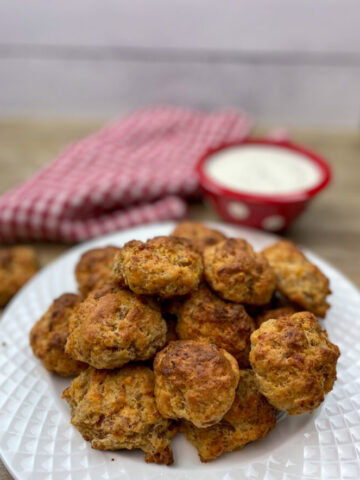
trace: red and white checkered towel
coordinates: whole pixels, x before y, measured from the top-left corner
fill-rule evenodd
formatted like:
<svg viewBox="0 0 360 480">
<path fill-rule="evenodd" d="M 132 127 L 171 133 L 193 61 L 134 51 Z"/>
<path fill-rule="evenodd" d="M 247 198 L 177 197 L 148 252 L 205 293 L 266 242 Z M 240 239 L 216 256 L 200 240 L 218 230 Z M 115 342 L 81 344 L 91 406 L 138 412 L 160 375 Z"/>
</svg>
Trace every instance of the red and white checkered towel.
<svg viewBox="0 0 360 480">
<path fill-rule="evenodd" d="M 197 192 L 198 182 L 194 169 L 197 161 L 207 150 L 224 142 L 239 141 L 249 133 L 250 122 L 246 114 L 231 112 L 207 113 L 176 107 L 154 107 L 144 109 L 116 121 L 102 130 L 70 146 L 57 158 L 24 183 L 0 197 L 0 241 L 42 239 L 76 242 L 131 226 L 143 223 L 183 217 L 186 211 L 186 203 L 182 199 Z"/>
</svg>

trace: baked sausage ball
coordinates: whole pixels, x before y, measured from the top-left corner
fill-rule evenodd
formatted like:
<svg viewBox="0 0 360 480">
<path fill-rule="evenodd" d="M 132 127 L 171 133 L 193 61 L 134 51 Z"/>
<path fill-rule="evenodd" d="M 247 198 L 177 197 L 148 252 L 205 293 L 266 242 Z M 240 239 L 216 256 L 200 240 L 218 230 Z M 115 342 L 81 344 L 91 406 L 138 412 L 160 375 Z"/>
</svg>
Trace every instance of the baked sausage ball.
<svg viewBox="0 0 360 480">
<path fill-rule="evenodd" d="M 88 365 L 75 360 L 65 353 L 65 346 L 69 333 L 69 319 L 74 307 L 80 302 L 80 296 L 69 293 L 65 293 L 55 300 L 53 302 L 45 313 L 33 326 L 30 333 L 30 342 L 34 355 L 40 359 L 47 370 L 66 377 L 76 375 Z"/>
<path fill-rule="evenodd" d="M 188 296 L 183 302 L 178 314 L 177 331 L 179 338 L 185 340 L 197 340 L 212 343 L 224 349 L 233 355 L 237 360 L 241 367 L 249 367 L 250 339 L 250 335 L 255 329 L 255 324 L 242 305 L 225 301 L 216 296 L 207 286 L 203 284 L 196 290 L 192 292 Z"/>
<path fill-rule="evenodd" d="M 269 302 L 275 289 L 276 284 L 274 273 L 264 256 L 255 252 L 251 246 L 245 239 L 232 239 L 226 240 L 215 245 L 206 248 L 203 255 L 205 276 L 207 281 L 213 289 L 224 299 L 239 303 L 244 303 L 252 305 L 262 305 Z"/>
<path fill-rule="evenodd" d="M 203 270 L 202 262 L 200 254 L 194 250 L 189 240 L 183 238 L 162 236 L 151 239 L 144 243 L 140 241 L 134 240 L 125 244 L 116 257 L 113 268 L 114 277 L 117 281 L 121 282 L 137 294 L 156 295 L 166 298 L 178 295 L 184 295 L 196 287 L 199 283 Z"/>
<path fill-rule="evenodd" d="M 161 315 L 159 306 L 150 297 L 139 297 L 132 292 L 114 285 L 109 285 L 94 290 L 77 306 L 72 315 L 70 325 L 70 333 L 66 345 L 66 352 L 76 359 L 87 363 L 96 368 L 114 368 L 119 367 L 130 361 L 150 359 L 165 343 L 166 335 L 166 324 Z"/>
<path fill-rule="evenodd" d="M 35 251 L 32 248 L 23 246 L 24 247 L 13 247 L 0 250 L 0 308 L 6 305 L 9 301 L 31 277 L 35 274 L 38 269 L 38 264 Z"/>
<path fill-rule="evenodd" d="M 268 320 L 273 319 L 277 319 L 282 317 L 291 315 L 297 312 L 297 311 L 294 306 L 289 304 L 290 305 L 281 306 L 283 307 L 265 309 L 255 317 L 255 321 L 257 328 L 259 328 L 261 324 Z"/>
<path fill-rule="evenodd" d="M 146 462 L 162 464 L 173 464 L 173 456 L 170 446 L 171 438 L 176 434 L 176 427 L 171 421 L 162 417 L 157 409 L 154 397 L 154 379 L 153 372 L 148 368 L 138 365 L 130 365 L 116 370 L 96 370 L 90 367 L 79 375 L 63 393 L 63 397 L 71 407 L 71 422 L 79 431 L 86 440 L 91 442 L 92 448 L 101 450 L 140 449 L 144 452 Z"/>
<path fill-rule="evenodd" d="M 331 390 L 336 379 L 336 365 L 340 352 L 337 346 L 329 341 L 326 331 L 322 330 L 317 318 L 311 312 L 300 312 L 292 315 L 264 322 L 251 336 L 251 345 L 250 361 L 256 375 L 259 385 L 259 389 L 272 405 L 279 410 L 287 411 L 291 415 L 296 415 L 304 413 L 310 413 L 320 405 L 324 399 L 324 395 Z"/>
<path fill-rule="evenodd" d="M 108 247 L 92 249 L 85 252 L 81 257 L 75 268 L 75 274 L 79 290 L 85 298 L 95 287 L 110 283 L 112 280 L 112 264 L 116 254 L 119 252 L 120 248 L 113 246 L 108 246 Z"/>
<path fill-rule="evenodd" d="M 180 418 L 188 420 L 198 427 L 205 427 L 218 423 L 232 405 L 239 377 L 239 369 L 236 361 L 232 355 L 217 346 L 200 342 L 178 340 L 171 343 L 156 355 L 154 363 L 156 403 L 161 414 L 168 418 Z"/>
<path fill-rule="evenodd" d="M 229 452 L 243 448 L 248 443 L 264 438 L 270 430 L 274 428 L 276 424 L 276 410 L 269 404 L 264 396 L 259 392 L 253 370 L 240 370 L 240 375 L 239 384 L 237 388 L 234 402 L 230 409 L 219 423 L 207 428 L 197 428 L 189 422 L 185 422 L 181 425 L 181 429 L 189 441 L 196 447 L 201 461 L 206 462 L 211 461 L 225 452 Z"/>
<path fill-rule="evenodd" d="M 325 275 L 315 265 L 311 263 L 301 251 L 290 241 L 279 241 L 263 250 L 263 254 L 268 260 L 276 275 L 279 290 L 291 300 L 307 310 L 320 317 L 324 317 L 329 305 L 326 301 L 326 297 L 331 292 L 329 288 L 329 281 Z"/>
<path fill-rule="evenodd" d="M 197 251 L 201 252 L 207 247 L 215 244 L 226 239 L 226 236 L 219 231 L 208 227 L 200 223 L 188 221 L 185 221 L 178 224 L 174 230 L 172 234 L 173 236 L 186 238 L 190 240 L 194 247 Z"/>
</svg>

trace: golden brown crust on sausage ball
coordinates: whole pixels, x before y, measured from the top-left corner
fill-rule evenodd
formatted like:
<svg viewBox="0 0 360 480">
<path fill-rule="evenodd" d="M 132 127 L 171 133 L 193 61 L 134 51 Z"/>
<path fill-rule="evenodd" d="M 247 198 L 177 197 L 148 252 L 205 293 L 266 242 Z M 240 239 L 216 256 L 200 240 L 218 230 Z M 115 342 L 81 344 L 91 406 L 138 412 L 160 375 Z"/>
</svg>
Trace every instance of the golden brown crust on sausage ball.
<svg viewBox="0 0 360 480">
<path fill-rule="evenodd" d="M 324 317 L 329 306 L 326 300 L 327 295 L 331 293 L 329 286 L 329 281 L 319 268 L 310 262 L 302 252 L 290 241 L 279 241 L 263 250 L 263 252 L 275 272 L 277 280 L 277 285 L 280 291 L 292 301 L 309 311 L 320 317 Z"/>
<path fill-rule="evenodd" d="M 113 268 L 114 278 L 128 287 L 137 294 L 156 295 L 166 298 L 178 295 L 184 295 L 196 287 L 199 283 L 203 270 L 202 262 L 200 254 L 194 250 L 189 240 L 183 238 L 162 236 L 153 238 L 145 242 L 134 240 L 125 244 L 116 257 Z"/>
<path fill-rule="evenodd" d="M 17 247 L 13 247 L 0 250 L 0 308 L 6 305 L 10 300 L 31 277 L 35 274 L 38 269 L 38 265 L 35 250 L 30 247 L 22 246 Z"/>
<path fill-rule="evenodd" d="M 70 325 L 70 334 L 67 341 L 66 350 L 72 357 L 85 362 L 96 368 L 114 368 L 119 367 L 130 361 L 150 359 L 165 343 L 166 335 L 166 324 L 161 315 L 159 307 L 152 298 L 138 296 L 130 291 L 114 285 L 109 285 L 94 290 L 77 306 L 72 315 Z"/>
<path fill-rule="evenodd" d="M 190 240 L 196 250 L 201 253 L 206 247 L 213 245 L 217 243 L 226 239 L 226 236 L 218 230 L 212 229 L 200 223 L 188 221 L 185 221 L 178 224 L 174 230 L 172 234 L 173 236 L 186 238 Z"/>
<path fill-rule="evenodd" d="M 289 304 L 289 305 L 284 306 L 276 308 L 270 308 L 268 309 L 264 308 L 262 312 L 258 314 L 255 318 L 255 322 L 258 329 L 259 328 L 261 324 L 268 320 L 273 319 L 277 319 L 282 317 L 291 315 L 297 312 L 297 310 L 294 306 Z"/>
<path fill-rule="evenodd" d="M 250 335 L 255 329 L 255 324 L 242 305 L 225 301 L 216 296 L 207 286 L 203 284 L 196 290 L 190 293 L 181 306 L 178 313 L 177 332 L 180 339 L 204 341 L 214 344 L 224 349 L 233 355 L 237 360 L 241 367 L 249 367 L 250 339 Z"/>
<path fill-rule="evenodd" d="M 286 411 L 291 415 L 310 413 L 320 405 L 324 399 L 325 394 L 331 390 L 336 379 L 336 365 L 340 352 L 337 346 L 329 341 L 326 331 L 322 330 L 317 318 L 311 312 L 301 312 L 288 316 L 266 321 L 251 336 L 251 345 L 250 361 L 256 375 L 261 392 L 276 409 Z"/>
<path fill-rule="evenodd" d="M 40 359 L 47 370 L 66 377 L 76 375 L 82 370 L 87 367 L 87 365 L 71 358 L 65 351 L 65 346 L 69 333 L 69 321 L 71 313 L 80 300 L 79 296 L 71 293 L 67 293 L 54 300 L 46 312 L 33 326 L 30 333 L 30 342 L 34 355 Z"/>
<path fill-rule="evenodd" d="M 161 414 L 169 418 L 182 418 L 188 420 L 198 427 L 205 427 L 218 423 L 232 405 L 234 398 L 239 376 L 239 370 L 236 360 L 228 352 L 213 345 L 200 342 L 179 340 L 171 343 L 156 355 L 154 363 L 156 403 Z"/>
<path fill-rule="evenodd" d="M 63 393 L 63 397 L 71 407 L 71 422 L 80 432 L 85 439 L 91 442 L 91 447 L 100 450 L 139 449 L 143 450 L 147 462 L 163 464 L 173 464 L 173 456 L 170 446 L 170 442 L 176 431 L 174 423 L 162 417 L 157 409 L 154 397 L 154 379 L 153 372 L 147 367 L 136 365 L 130 365 L 116 370 L 96 370 L 90 367 L 79 375 Z"/>
<path fill-rule="evenodd" d="M 203 255 L 205 276 L 207 281 L 213 289 L 224 299 L 239 303 L 246 303 L 252 305 L 262 305 L 269 302 L 275 289 L 275 275 L 264 256 L 255 252 L 251 246 L 246 240 L 233 238 L 224 241 L 210 247 L 206 248 Z"/>
<path fill-rule="evenodd" d="M 79 290 L 85 298 L 91 290 L 104 284 L 109 284 L 112 280 L 112 265 L 116 254 L 119 252 L 120 248 L 113 246 L 109 246 L 102 248 L 97 248 L 86 251 L 81 257 L 75 268 L 75 274 Z"/>
<path fill-rule="evenodd" d="M 184 433 L 186 437 L 196 448 L 202 462 L 206 462 L 211 461 L 225 452 L 229 452 L 243 448 L 248 443 L 264 438 L 270 430 L 274 428 L 276 424 L 276 410 L 269 404 L 264 396 L 259 391 L 253 370 L 240 370 L 240 378 L 234 402 L 230 409 L 219 423 L 207 428 L 197 428 L 189 422 L 185 422 L 181 425 L 181 429 Z"/>
</svg>

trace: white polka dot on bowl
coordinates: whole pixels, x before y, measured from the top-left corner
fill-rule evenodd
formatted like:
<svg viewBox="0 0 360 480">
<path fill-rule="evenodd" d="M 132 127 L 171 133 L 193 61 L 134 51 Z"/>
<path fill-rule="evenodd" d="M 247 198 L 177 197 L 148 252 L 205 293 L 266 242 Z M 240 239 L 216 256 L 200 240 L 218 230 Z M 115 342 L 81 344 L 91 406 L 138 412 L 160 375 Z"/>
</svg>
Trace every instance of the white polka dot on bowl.
<svg viewBox="0 0 360 480">
<path fill-rule="evenodd" d="M 266 230 L 274 231 L 283 228 L 285 225 L 285 218 L 280 215 L 273 215 L 267 217 L 262 220 L 262 227 Z"/>
<path fill-rule="evenodd" d="M 248 217 L 250 212 L 248 207 L 244 203 L 236 201 L 231 201 L 233 202 L 229 202 L 227 206 L 228 212 L 231 216 L 239 220 L 243 220 L 247 218 Z"/>
</svg>

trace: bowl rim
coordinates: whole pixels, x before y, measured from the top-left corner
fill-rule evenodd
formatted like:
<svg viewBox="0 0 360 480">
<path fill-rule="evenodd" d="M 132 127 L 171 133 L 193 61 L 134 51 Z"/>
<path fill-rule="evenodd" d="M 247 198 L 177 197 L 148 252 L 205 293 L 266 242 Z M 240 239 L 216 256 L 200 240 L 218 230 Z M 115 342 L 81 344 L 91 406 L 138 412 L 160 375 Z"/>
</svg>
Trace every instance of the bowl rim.
<svg viewBox="0 0 360 480">
<path fill-rule="evenodd" d="M 215 148 L 208 149 L 205 154 L 201 156 L 196 166 L 196 171 L 199 177 L 200 185 L 206 192 L 221 196 L 231 197 L 232 199 L 245 200 L 255 203 L 281 204 L 292 203 L 310 200 L 328 185 L 332 178 L 332 174 L 330 166 L 326 160 L 318 154 L 302 146 L 287 140 L 278 140 L 266 138 L 251 137 L 235 142 L 225 142 Z M 293 193 L 277 194 L 255 194 L 240 190 L 233 190 L 218 183 L 206 174 L 204 166 L 210 156 L 222 150 L 229 148 L 244 145 L 264 145 L 273 146 L 290 150 L 301 154 L 305 156 L 319 167 L 322 177 L 316 185 L 310 188 L 297 191 Z"/>
</svg>

